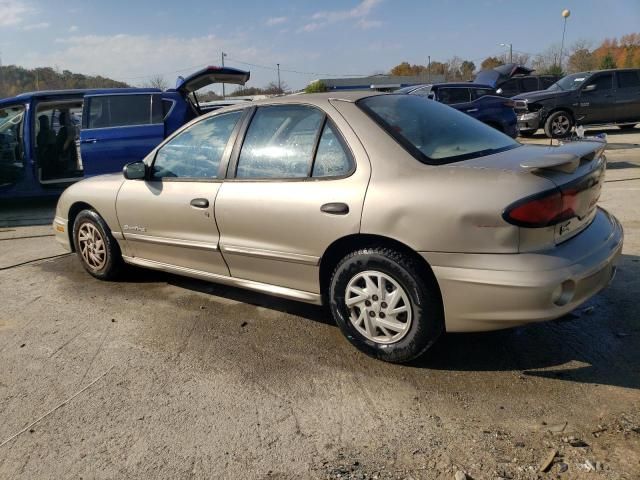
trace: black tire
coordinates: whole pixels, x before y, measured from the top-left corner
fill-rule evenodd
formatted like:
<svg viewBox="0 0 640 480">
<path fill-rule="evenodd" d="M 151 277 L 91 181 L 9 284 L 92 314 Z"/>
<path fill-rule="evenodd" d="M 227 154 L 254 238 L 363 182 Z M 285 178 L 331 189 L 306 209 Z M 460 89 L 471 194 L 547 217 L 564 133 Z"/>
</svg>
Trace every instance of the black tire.
<svg viewBox="0 0 640 480">
<path fill-rule="evenodd" d="M 92 210 L 83 210 L 77 216 L 73 225 L 73 240 L 75 249 L 82 265 L 86 271 L 96 278 L 103 280 L 112 280 L 116 278 L 121 271 L 123 266 L 123 262 L 121 252 L 119 246 L 113 237 L 109 228 L 106 223 L 99 214 Z M 104 254 L 99 253 L 97 257 L 104 260 L 93 265 L 84 257 L 83 250 L 85 240 L 80 240 L 80 230 L 84 232 L 92 228 L 95 228 L 102 240 Z M 103 252 L 100 250 L 100 243 L 94 241 L 92 245 L 97 245 L 95 252 Z M 99 238 L 97 234 L 95 238 Z"/>
<path fill-rule="evenodd" d="M 521 137 L 530 138 L 534 136 L 536 132 L 536 130 L 527 130 L 523 131 L 519 131 L 518 134 Z"/>
<path fill-rule="evenodd" d="M 637 126 L 634 124 L 629 124 L 625 125 L 619 125 L 619 128 L 622 130 L 630 130 L 635 128 Z"/>
<path fill-rule="evenodd" d="M 555 112 L 554 112 L 549 116 L 545 122 L 544 129 L 545 133 L 548 138 L 566 138 L 571 134 L 571 130 L 573 126 L 573 117 L 566 111 L 560 110 Z M 561 125 L 563 129 L 559 129 Z"/>
<path fill-rule="evenodd" d="M 409 256 L 387 248 L 365 248 L 349 254 L 340 261 L 334 271 L 331 279 L 329 296 L 332 315 L 342 332 L 353 345 L 366 354 L 381 360 L 394 363 L 402 363 L 415 359 L 427 351 L 444 331 L 444 315 L 438 287 L 434 279 L 428 278 L 416 261 Z M 411 311 L 411 322 L 404 336 L 394 343 L 382 344 L 367 338 L 355 326 L 350 319 L 350 312 L 345 302 L 347 285 L 359 273 L 372 270 L 383 273 L 401 286 L 409 300 Z"/>
</svg>

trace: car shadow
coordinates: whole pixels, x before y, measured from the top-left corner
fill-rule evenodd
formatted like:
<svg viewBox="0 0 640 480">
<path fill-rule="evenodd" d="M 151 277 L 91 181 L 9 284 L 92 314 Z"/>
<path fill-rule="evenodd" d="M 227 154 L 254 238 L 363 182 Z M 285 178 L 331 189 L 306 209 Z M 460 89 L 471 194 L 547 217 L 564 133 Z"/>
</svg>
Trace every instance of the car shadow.
<svg viewBox="0 0 640 480">
<path fill-rule="evenodd" d="M 45 199 L 13 200 L 4 200 L 0 201 L 0 228 L 8 228 L 24 226 L 30 226 L 51 225 L 54 218 L 57 198 L 47 198 Z"/>
<path fill-rule="evenodd" d="M 425 356 L 411 363 L 410 367 L 430 370 L 463 371 L 471 372 L 514 371 L 523 375 L 583 383 L 608 385 L 640 389 L 640 327 L 634 298 L 640 293 L 640 256 L 623 255 L 619 263 L 618 273 L 613 283 L 605 290 L 575 311 L 557 320 L 494 332 L 444 334 Z M 127 280 L 132 283 L 164 281 L 180 288 L 270 309 L 324 324 L 336 326 L 328 309 L 236 288 L 149 270 L 133 269 Z"/>
</svg>

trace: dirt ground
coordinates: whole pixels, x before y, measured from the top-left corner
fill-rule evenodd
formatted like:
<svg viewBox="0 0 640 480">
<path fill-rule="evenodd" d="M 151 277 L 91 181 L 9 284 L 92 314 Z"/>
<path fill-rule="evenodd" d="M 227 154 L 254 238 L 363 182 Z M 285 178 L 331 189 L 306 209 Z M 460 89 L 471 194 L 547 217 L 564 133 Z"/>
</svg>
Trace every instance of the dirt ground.
<svg viewBox="0 0 640 480">
<path fill-rule="evenodd" d="M 425 358 L 406 366 L 386 364 L 364 356 L 348 344 L 325 311 L 320 308 L 156 272 L 135 270 L 122 283 L 99 282 L 85 273 L 75 257 L 63 254 L 50 235 L 51 205 L 44 203 L 0 210 L 0 479 L 68 478 L 396 479 L 534 479 L 567 478 L 640 479 L 640 470 L 640 184 L 640 129 L 626 134 L 613 129 L 609 133 L 609 169 L 601 203 L 622 221 L 626 233 L 624 253 L 614 283 L 582 308 L 561 320 L 493 333 L 446 335 Z M 539 472 L 544 463 L 551 463 L 547 472 Z"/>
</svg>

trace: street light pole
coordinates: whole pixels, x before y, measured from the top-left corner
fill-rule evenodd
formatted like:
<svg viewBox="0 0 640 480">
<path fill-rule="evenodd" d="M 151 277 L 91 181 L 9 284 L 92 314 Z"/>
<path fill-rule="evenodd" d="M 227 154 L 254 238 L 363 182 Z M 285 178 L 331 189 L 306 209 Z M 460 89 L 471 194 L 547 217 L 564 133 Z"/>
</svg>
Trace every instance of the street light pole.
<svg viewBox="0 0 640 480">
<path fill-rule="evenodd" d="M 280 65 L 281 64 L 277 63 L 277 69 L 278 87 L 279 93 L 282 93 L 281 85 L 280 70 Z"/>
<path fill-rule="evenodd" d="M 505 46 L 509 46 L 509 63 L 513 63 L 513 55 L 512 43 L 507 43 L 509 44 L 503 43 L 501 43 L 500 46 L 507 47 Z"/>
<path fill-rule="evenodd" d="M 564 19 L 563 30 L 559 62 L 560 70 L 562 70 L 562 60 L 564 45 L 565 36 L 567 20 L 570 15 L 570 10 L 565 8 L 562 12 L 562 16 Z"/>
<path fill-rule="evenodd" d="M 221 62 L 223 69 L 224 67 L 224 58 L 228 55 L 224 52 L 221 52 Z M 225 97 L 225 84 L 223 81 L 222 86 L 222 94 L 223 100 Z"/>
<path fill-rule="evenodd" d="M 428 82 L 429 84 L 431 80 L 431 76 L 430 65 L 431 65 L 430 54 L 428 57 Z"/>
</svg>

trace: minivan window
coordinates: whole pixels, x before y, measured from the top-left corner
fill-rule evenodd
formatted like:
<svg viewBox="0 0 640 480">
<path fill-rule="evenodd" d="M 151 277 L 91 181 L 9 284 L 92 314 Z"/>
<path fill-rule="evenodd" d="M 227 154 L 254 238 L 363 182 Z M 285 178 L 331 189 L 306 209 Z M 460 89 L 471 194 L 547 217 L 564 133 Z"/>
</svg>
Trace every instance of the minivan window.
<svg viewBox="0 0 640 480">
<path fill-rule="evenodd" d="M 18 105 L 0 109 L 0 186 L 16 183 L 22 175 L 24 166 L 24 159 L 23 136 L 24 130 L 23 126 L 24 122 L 25 107 L 22 105 Z"/>
<path fill-rule="evenodd" d="M 257 109 L 246 134 L 239 157 L 236 178 L 302 178 L 308 176 L 311 166 L 318 133 L 324 119 L 324 114 L 315 108 L 295 105 L 290 105 L 261 107 Z"/>
<path fill-rule="evenodd" d="M 161 109 L 154 109 L 154 114 L 152 118 L 152 94 L 133 94 L 131 95 L 104 95 L 89 97 L 89 115 L 87 128 L 104 128 L 126 126 L 147 125 L 163 121 L 161 115 Z"/>
<path fill-rule="evenodd" d="M 465 103 L 470 101 L 470 96 L 468 88 L 453 87 L 454 88 L 439 88 L 437 92 L 437 96 L 439 101 L 445 104 L 452 104 Z"/>
<path fill-rule="evenodd" d="M 627 88 L 640 87 L 640 76 L 638 71 L 617 71 L 618 83 L 618 88 Z"/>
<path fill-rule="evenodd" d="M 518 147 L 520 144 L 501 132 L 476 120 L 465 114 L 436 102 L 418 96 L 393 94 L 368 97 L 356 102 L 359 107 L 410 153 L 419 160 L 428 164 L 439 165 L 487 155 Z"/>
</svg>

